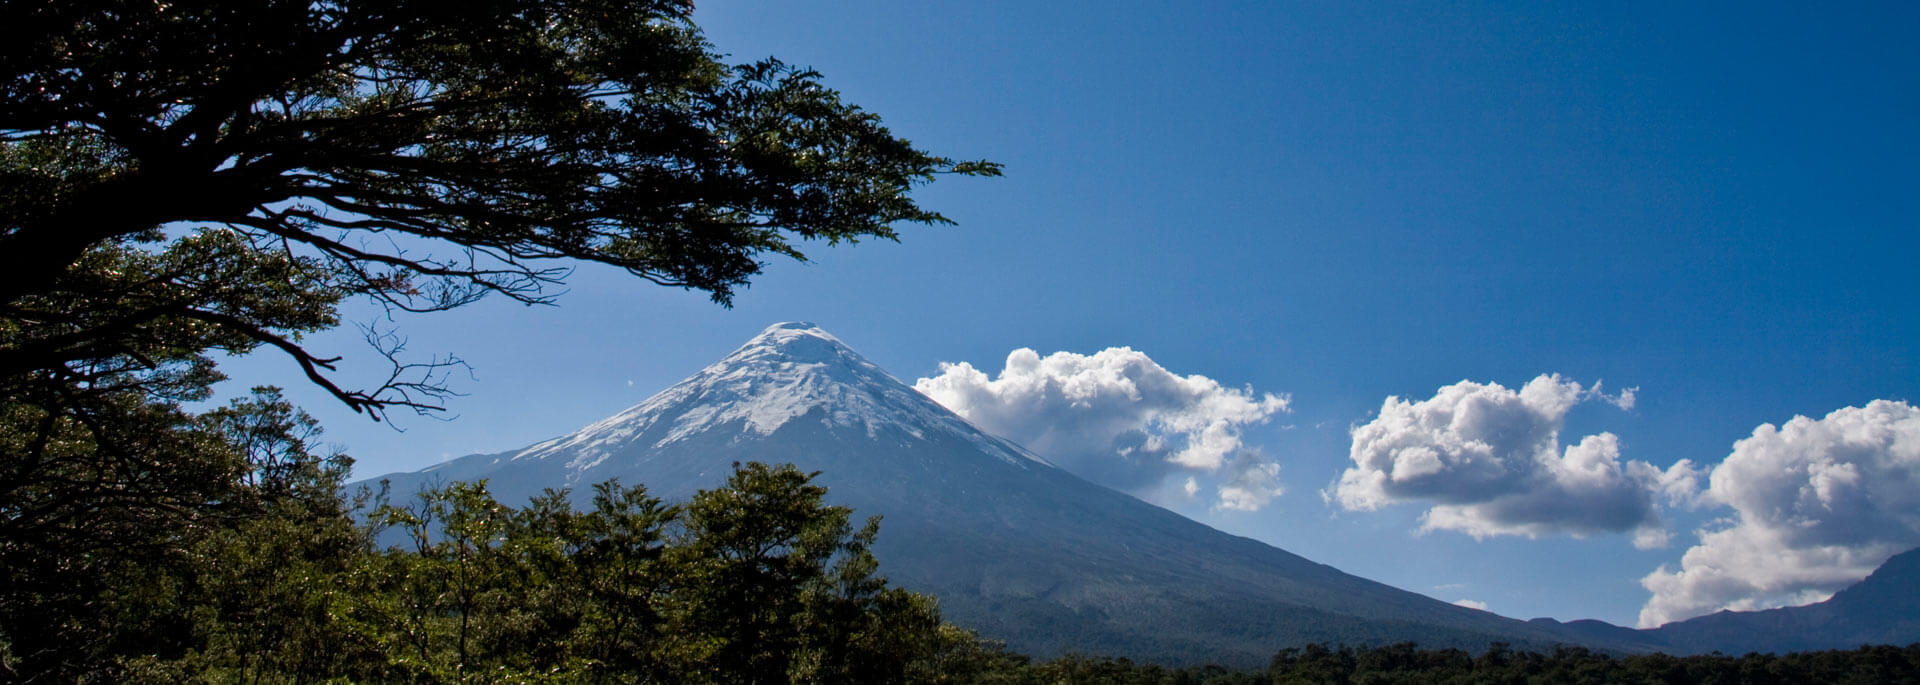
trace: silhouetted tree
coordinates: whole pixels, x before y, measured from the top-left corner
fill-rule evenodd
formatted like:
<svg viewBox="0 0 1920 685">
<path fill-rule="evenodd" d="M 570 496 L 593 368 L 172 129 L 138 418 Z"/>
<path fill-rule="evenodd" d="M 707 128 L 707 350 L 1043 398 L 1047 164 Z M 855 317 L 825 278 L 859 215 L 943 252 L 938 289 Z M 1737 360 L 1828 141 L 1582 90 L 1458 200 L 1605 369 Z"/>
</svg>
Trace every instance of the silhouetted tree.
<svg viewBox="0 0 1920 685">
<path fill-rule="evenodd" d="M 160 353 L 271 346 L 294 357 L 312 379 L 357 410 L 434 406 L 436 384 L 403 366 L 379 389 L 338 387 L 325 375 L 333 361 L 302 348 L 298 334 L 334 324 L 333 307 L 343 296 L 363 295 L 408 312 L 456 308 L 490 292 L 527 302 L 546 302 L 571 263 L 606 263 L 653 283 L 702 290 L 724 304 L 770 254 L 803 258 L 798 242 L 893 238 L 897 222 L 945 222 L 907 197 L 912 187 L 941 173 L 996 174 L 997 165 L 935 157 L 890 134 L 875 116 L 842 101 L 812 73 L 770 60 L 728 67 L 689 20 L 690 3 L 674 0 L 488 0 L 461 4 L 412 0 L 304 0 L 8 3 L 0 20 L 8 32 L 0 44 L 0 379 L 32 371 L 83 380 L 178 361 Z"/>
</svg>

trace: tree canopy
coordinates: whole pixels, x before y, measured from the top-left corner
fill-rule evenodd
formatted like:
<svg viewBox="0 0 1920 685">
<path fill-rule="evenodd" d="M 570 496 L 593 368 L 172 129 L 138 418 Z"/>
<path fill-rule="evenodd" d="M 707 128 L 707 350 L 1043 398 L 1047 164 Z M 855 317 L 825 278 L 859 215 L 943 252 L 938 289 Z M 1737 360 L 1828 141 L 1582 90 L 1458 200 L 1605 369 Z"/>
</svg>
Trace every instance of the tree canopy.
<svg viewBox="0 0 1920 685">
<path fill-rule="evenodd" d="M 313 380 L 356 409 L 433 408 L 432 368 L 398 365 L 392 382 L 374 389 L 343 389 L 327 378 L 334 360 L 302 348 L 299 334 L 335 325 L 339 300 L 364 295 L 400 311 L 443 311 L 491 294 L 546 303 L 572 263 L 608 264 L 652 283 L 703 291 L 723 305 L 774 255 L 803 259 L 802 242 L 894 238 L 896 224 L 947 222 L 910 199 L 912 188 L 941 174 L 996 175 L 993 162 L 958 162 L 919 150 L 821 84 L 817 74 L 770 59 L 730 67 L 690 20 L 691 3 L 671 0 L 483 0 L 459 3 L 402 0 L 106 1 L 81 3 L 7 3 L 0 42 L 0 376 L 41 371 L 80 381 L 191 364 L 201 350 L 246 351 L 265 344 L 293 356 Z"/>
<path fill-rule="evenodd" d="M 439 410 L 452 358 L 407 359 L 391 330 L 368 331 L 392 372 L 375 387 L 344 387 L 332 374 L 339 359 L 308 348 L 302 336 L 340 324 L 342 303 L 364 297 L 397 312 L 439 312 L 492 296 L 545 304 L 574 265 L 600 263 L 649 283 L 704 292 L 724 306 L 772 258 L 805 259 L 802 246 L 894 237 L 900 224 L 947 222 L 909 196 L 939 174 L 997 175 L 997 164 L 953 160 L 920 150 L 822 84 L 818 74 L 771 59 L 732 65 L 703 38 L 687 2 L 664 0 L 251 0 L 0 2 L 0 681 L 42 682 L 152 669 L 190 680 L 215 672 L 338 673 L 339 663 L 385 663 L 370 674 L 463 672 L 474 654 L 503 669 L 578 657 L 623 672 L 664 661 L 626 650 L 642 643 L 667 609 L 650 605 L 664 509 L 635 491 L 605 491 L 604 516 L 582 517 L 549 500 L 509 519 L 474 488 L 448 490 L 424 505 L 479 531 L 464 549 L 437 538 L 409 552 L 376 551 L 338 491 L 350 460 L 309 443 L 318 427 L 269 388 L 210 412 L 218 352 L 276 351 L 292 358 L 315 384 L 377 420 L 393 409 Z M 865 533 L 820 509 L 808 525 L 814 558 L 787 580 L 813 587 L 788 605 L 822 613 L 903 602 L 892 615 L 917 620 L 931 610 L 873 584 Z M 593 634 L 587 656 L 498 652 L 533 621 L 575 621 Z M 784 632 L 812 660 L 783 668 L 827 671 L 844 666 L 848 623 L 822 619 L 823 628 Z M 578 600 L 525 593 L 538 574 L 555 574 L 611 613 L 581 615 Z M 575 546 L 500 549 L 497 536 L 515 532 Z M 419 585 L 470 571 L 513 575 L 454 587 Z M 512 620 L 471 632 L 465 621 L 507 606 Z"/>
</svg>

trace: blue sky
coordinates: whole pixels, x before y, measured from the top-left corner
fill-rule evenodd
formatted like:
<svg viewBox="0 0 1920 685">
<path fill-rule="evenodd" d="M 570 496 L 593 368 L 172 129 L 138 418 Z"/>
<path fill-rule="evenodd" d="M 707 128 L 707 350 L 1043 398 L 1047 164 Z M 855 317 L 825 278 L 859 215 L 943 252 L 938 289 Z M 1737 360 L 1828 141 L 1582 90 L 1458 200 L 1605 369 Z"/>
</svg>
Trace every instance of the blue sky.
<svg viewBox="0 0 1920 685">
<path fill-rule="evenodd" d="M 814 320 L 907 382 L 940 373 L 940 362 L 966 362 L 992 377 L 1014 349 L 1087 354 L 1127 345 L 1171 372 L 1290 398 L 1290 411 L 1238 427 L 1240 443 L 1278 465 L 1284 493 L 1253 513 L 1170 501 L 1182 513 L 1352 572 L 1446 600 L 1471 599 L 1510 617 L 1598 618 L 1632 626 L 1650 599 L 1641 579 L 1702 543 L 1695 529 L 1732 530 L 1751 511 L 1727 502 L 1654 503 L 1672 544 L 1639 550 L 1630 532 L 1473 536 L 1452 530 L 1420 531 L 1433 498 L 1396 500 L 1370 511 L 1341 507 L 1335 485 L 1353 462 L 1353 429 L 1373 422 L 1389 395 L 1421 401 L 1462 380 L 1517 390 L 1544 373 L 1614 392 L 1637 387 L 1630 410 L 1591 397 L 1566 410 L 1554 450 L 1604 431 L 1618 437 L 1618 459 L 1665 469 L 1685 458 L 1707 473 L 1758 427 L 1886 400 L 1920 401 L 1920 231 L 1920 54 L 1910 48 L 1917 10 L 1897 3 L 1839 9 L 1768 5 L 1399 4 L 707 2 L 695 14 L 717 47 L 742 62 L 770 55 L 817 69 L 850 100 L 882 115 L 894 131 L 937 153 L 1005 162 L 1004 179 L 943 179 L 918 195 L 961 225 L 907 228 L 901 242 L 811 249 L 812 263 L 775 262 L 727 311 L 700 297 L 582 268 L 556 308 L 496 303 L 397 322 L 416 354 L 455 352 L 475 366 L 449 422 L 401 417 L 402 433 L 355 417 L 297 381 L 284 360 L 263 355 L 227 364 L 240 381 L 286 384 L 369 476 L 536 442 L 617 412 L 707 364 L 774 321 Z M 1847 415 L 1742 451 L 1742 464 L 1804 464 Z M 1920 508 L 1862 489 L 1878 517 L 1826 521 L 1895 546 Z M 1790 549 L 1805 571 L 1861 565 L 1878 551 L 1811 540 Z M 1768 588 L 1772 600 L 1691 588 L 1708 603 L 1767 602 L 1837 582 L 1802 580 Z M 316 347 L 357 360 L 367 356 L 352 333 L 316 335 Z M 1899 466 L 1909 447 L 1890 447 L 1854 475 Z M 1759 484 L 1721 498 L 1761 503 Z M 1910 429 L 1897 406 L 1879 418 Z"/>
</svg>

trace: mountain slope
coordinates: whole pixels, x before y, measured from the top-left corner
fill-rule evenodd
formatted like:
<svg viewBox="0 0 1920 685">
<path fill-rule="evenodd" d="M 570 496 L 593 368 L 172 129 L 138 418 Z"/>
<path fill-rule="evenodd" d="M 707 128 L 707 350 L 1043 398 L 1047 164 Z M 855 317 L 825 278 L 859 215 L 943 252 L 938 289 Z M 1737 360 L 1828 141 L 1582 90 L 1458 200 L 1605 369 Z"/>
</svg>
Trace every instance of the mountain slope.
<svg viewBox="0 0 1920 685">
<path fill-rule="evenodd" d="M 990 436 L 877 368 L 829 334 L 809 324 L 779 324 L 705 370 L 627 410 L 571 434 L 515 451 L 465 457 L 418 472 L 385 476 L 400 493 L 432 483 L 486 477 L 502 501 L 518 501 L 548 487 L 581 487 L 610 478 L 645 484 L 658 496 L 676 500 L 721 483 L 735 461 L 791 462 L 819 472 L 832 500 L 884 518 L 876 550 L 884 574 L 898 585 L 938 596 L 947 618 L 1029 653 L 1048 655 L 1070 650 L 1173 662 L 1212 661 L 1237 665 L 1261 665 L 1277 648 L 1311 642 L 1395 642 L 1478 649 L 1495 640 L 1533 648 L 1573 640 L 1615 650 L 1640 650 L 1646 645 L 1602 636 L 1575 640 L 1558 627 L 1525 623 L 1446 603 L 1356 577 L 1250 539 L 1232 536 L 1064 472 L 1015 444 Z"/>
</svg>

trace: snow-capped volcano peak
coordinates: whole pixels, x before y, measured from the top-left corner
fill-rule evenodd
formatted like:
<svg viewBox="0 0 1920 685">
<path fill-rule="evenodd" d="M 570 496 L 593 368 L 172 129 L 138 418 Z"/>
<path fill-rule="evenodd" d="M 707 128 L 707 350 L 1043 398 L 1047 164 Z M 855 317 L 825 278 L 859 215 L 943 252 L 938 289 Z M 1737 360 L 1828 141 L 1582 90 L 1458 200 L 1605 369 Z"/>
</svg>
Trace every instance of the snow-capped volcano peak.
<svg viewBox="0 0 1920 685">
<path fill-rule="evenodd" d="M 580 481 L 585 473 L 626 448 L 657 449 L 701 435 L 730 434 L 733 442 L 769 435 L 796 420 L 816 421 L 830 429 L 857 431 L 872 439 L 893 431 L 913 440 L 940 433 L 976 444 L 988 454 L 1014 464 L 1048 462 L 1018 446 L 985 433 L 870 362 L 827 331 L 806 321 L 773 324 L 726 357 L 644 402 L 572 434 L 536 444 L 510 457 L 513 461 L 568 455 L 569 480 Z"/>
<path fill-rule="evenodd" d="M 890 376 L 852 350 L 836 337 L 814 324 L 806 322 L 789 322 L 772 325 L 724 358 L 702 371 L 702 375 L 724 366 L 733 372 L 761 373 L 794 368 L 806 365 L 816 365 L 821 368 L 861 369 L 891 380 Z"/>
</svg>

